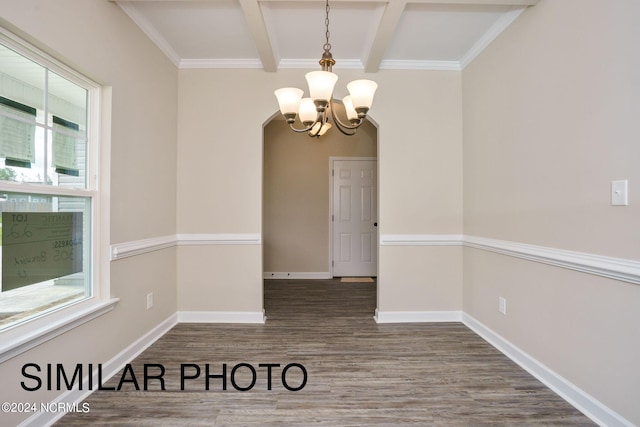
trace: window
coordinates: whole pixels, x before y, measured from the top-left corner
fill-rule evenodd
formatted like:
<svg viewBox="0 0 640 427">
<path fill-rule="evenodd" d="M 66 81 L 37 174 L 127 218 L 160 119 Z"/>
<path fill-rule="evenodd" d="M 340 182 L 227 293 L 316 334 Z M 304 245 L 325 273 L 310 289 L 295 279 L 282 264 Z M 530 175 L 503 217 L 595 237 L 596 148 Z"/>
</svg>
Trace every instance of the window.
<svg viewBox="0 0 640 427">
<path fill-rule="evenodd" d="M 0 230 L 1 285 L 0 290 L 0 334 L 5 334 L 51 315 L 72 307 L 79 307 L 100 299 L 100 289 L 97 285 L 98 247 L 95 241 L 98 235 L 98 151 L 97 122 L 100 90 L 97 85 L 0 28 Z"/>
</svg>

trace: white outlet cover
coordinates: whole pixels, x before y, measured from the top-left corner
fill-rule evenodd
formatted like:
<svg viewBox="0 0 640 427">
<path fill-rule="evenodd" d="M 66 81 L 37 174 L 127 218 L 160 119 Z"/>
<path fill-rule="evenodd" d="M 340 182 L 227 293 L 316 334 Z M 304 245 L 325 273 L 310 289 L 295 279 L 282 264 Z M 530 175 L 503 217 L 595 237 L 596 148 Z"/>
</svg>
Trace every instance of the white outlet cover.
<svg viewBox="0 0 640 427">
<path fill-rule="evenodd" d="M 628 206 L 628 180 L 615 180 L 611 182 L 611 206 Z"/>
</svg>

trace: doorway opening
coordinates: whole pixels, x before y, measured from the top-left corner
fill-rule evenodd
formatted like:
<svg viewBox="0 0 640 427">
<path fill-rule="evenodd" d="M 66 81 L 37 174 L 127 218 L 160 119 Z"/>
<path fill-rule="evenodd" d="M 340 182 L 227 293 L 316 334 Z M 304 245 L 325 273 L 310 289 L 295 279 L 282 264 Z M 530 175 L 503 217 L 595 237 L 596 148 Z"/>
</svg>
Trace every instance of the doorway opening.
<svg viewBox="0 0 640 427">
<path fill-rule="evenodd" d="M 339 275 L 377 277 L 378 241 L 376 227 L 375 234 L 352 234 L 349 238 L 344 231 L 342 237 L 335 238 L 336 207 L 343 218 L 348 213 L 368 218 L 371 225 L 377 224 L 378 201 L 377 188 L 378 129 L 373 121 L 367 120 L 354 136 L 345 136 L 333 129 L 320 138 L 311 138 L 306 135 L 292 132 L 277 111 L 263 126 L 263 171 L 262 238 L 264 279 L 316 279 L 327 280 Z M 363 173 L 369 175 L 369 184 L 352 190 L 355 199 L 360 200 L 360 194 L 366 191 L 366 212 L 352 204 L 335 206 L 335 193 L 346 198 L 347 190 L 334 189 L 335 183 L 331 175 L 332 163 L 338 160 L 364 160 L 373 161 L 374 169 Z M 345 248 L 354 249 L 361 248 L 365 242 L 370 249 L 362 259 L 368 260 L 370 269 L 366 273 L 341 269 L 335 270 L 337 261 L 341 262 L 348 258 Z M 362 251 L 349 252 L 351 258 L 361 257 Z M 352 173 L 359 176 L 361 171 Z M 335 241 L 341 243 L 336 248 Z"/>
</svg>

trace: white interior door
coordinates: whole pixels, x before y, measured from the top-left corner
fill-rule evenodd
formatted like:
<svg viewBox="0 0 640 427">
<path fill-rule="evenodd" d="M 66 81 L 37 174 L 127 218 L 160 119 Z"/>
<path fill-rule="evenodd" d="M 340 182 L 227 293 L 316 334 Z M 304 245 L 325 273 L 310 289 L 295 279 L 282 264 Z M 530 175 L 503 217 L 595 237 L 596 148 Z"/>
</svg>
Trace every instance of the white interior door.
<svg viewBox="0 0 640 427">
<path fill-rule="evenodd" d="M 338 277 L 351 276 L 377 276 L 377 160 L 333 160 L 332 233 L 332 249 L 333 275 Z"/>
</svg>

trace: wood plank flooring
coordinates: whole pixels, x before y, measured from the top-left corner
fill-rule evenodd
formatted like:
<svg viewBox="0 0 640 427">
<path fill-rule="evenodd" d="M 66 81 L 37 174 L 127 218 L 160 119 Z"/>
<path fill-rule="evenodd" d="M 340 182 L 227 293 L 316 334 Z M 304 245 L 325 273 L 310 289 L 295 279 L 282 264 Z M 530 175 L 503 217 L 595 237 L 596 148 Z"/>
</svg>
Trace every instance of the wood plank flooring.
<svg viewBox="0 0 640 427">
<path fill-rule="evenodd" d="M 268 319 L 265 325 L 178 324 L 131 363 L 142 390 L 143 364 L 161 364 L 165 369 L 165 391 L 160 391 L 160 381 L 149 380 L 148 391 L 137 391 L 131 382 L 125 383 L 120 391 L 96 391 L 87 400 L 90 406 L 90 413 L 69 413 L 58 422 L 57 426 L 116 425 L 139 426 L 539 426 L 592 426 L 591 421 L 460 323 L 408 324 L 376 324 L 373 318 L 376 302 L 376 283 L 341 283 L 337 280 L 318 281 L 266 280 L 265 285 L 265 307 Z M 288 391 L 282 384 L 282 368 L 291 363 L 303 365 L 308 375 L 305 387 L 298 391 Z M 249 364 L 258 372 L 255 385 L 248 391 L 237 391 L 230 380 L 232 368 L 242 363 Z M 180 382 L 180 364 L 197 364 L 202 370 L 200 378 L 185 381 L 183 391 Z M 234 376 L 237 388 L 246 388 L 253 382 L 250 368 L 241 364 Z M 221 374 L 223 362 L 227 365 L 227 390 L 223 392 L 221 378 L 211 378 L 209 391 L 205 391 L 205 365 L 210 364 L 210 375 Z M 302 370 L 292 365 L 285 377 L 290 389 L 303 385 Z M 272 385 L 268 391 L 267 371 L 258 364 L 280 364 L 272 369 Z M 117 375 L 105 385 L 116 387 L 121 375 Z M 185 367 L 187 375 L 195 376 L 195 367 Z"/>
</svg>

